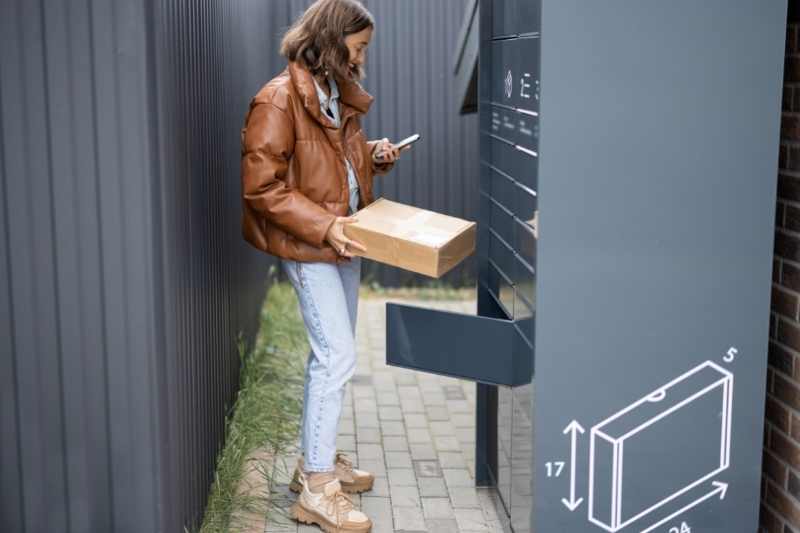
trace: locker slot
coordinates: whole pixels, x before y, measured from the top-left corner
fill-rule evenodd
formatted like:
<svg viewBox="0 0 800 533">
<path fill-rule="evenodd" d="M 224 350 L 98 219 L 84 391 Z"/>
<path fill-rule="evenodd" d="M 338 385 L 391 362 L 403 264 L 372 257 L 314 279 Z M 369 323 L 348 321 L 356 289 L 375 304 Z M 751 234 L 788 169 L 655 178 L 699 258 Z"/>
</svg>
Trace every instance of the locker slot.
<svg viewBox="0 0 800 533">
<path fill-rule="evenodd" d="M 515 236 L 515 223 L 512 213 L 493 199 L 492 201 L 491 210 L 490 225 L 498 234 L 503 240 L 509 243 L 513 243 Z"/>
<path fill-rule="evenodd" d="M 533 229 L 530 225 L 515 218 L 514 229 L 514 237 L 512 243 L 515 250 L 525 262 L 535 269 L 536 263 L 536 254 L 537 244 Z"/>
<path fill-rule="evenodd" d="M 514 386 L 530 383 L 533 369 L 532 347 L 520 333 L 516 321 L 428 309 L 419 307 L 388 303 L 386 307 L 386 321 L 387 337 L 386 364 L 498 385 Z"/>
<path fill-rule="evenodd" d="M 483 108 L 481 113 L 481 127 L 482 131 L 506 141 L 516 146 L 519 150 L 527 153 L 531 152 L 538 153 L 538 117 L 519 112 L 513 108 L 487 103 Z"/>
<path fill-rule="evenodd" d="M 504 274 L 506 278 L 513 281 L 516 277 L 515 273 L 517 268 L 515 254 L 496 232 L 490 228 L 489 245 L 489 257 L 495 264 L 500 271 Z"/>
<path fill-rule="evenodd" d="M 490 158 L 488 162 L 493 167 L 533 191 L 537 190 L 537 175 L 538 159 L 530 154 L 517 149 L 512 145 L 488 134 L 482 134 L 483 141 L 482 146 L 490 146 Z"/>
<path fill-rule="evenodd" d="M 487 288 L 509 318 L 511 319 L 515 318 L 515 291 L 512 280 L 503 273 L 491 259 L 489 259 L 488 270 Z"/>
</svg>

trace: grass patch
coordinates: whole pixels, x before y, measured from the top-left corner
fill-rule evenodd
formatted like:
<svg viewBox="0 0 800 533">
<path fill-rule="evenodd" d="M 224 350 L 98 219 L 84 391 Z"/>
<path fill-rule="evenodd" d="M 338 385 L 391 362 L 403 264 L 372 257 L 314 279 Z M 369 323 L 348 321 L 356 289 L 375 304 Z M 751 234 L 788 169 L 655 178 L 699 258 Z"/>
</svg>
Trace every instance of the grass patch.
<svg viewBox="0 0 800 533">
<path fill-rule="evenodd" d="M 248 349 L 240 339 L 239 350 L 241 359 L 240 388 L 232 413 L 226 423 L 226 441 L 218 459 L 216 472 L 200 533 L 227 533 L 237 531 L 247 526 L 238 518 L 250 514 L 267 514 L 270 510 L 269 489 L 272 485 L 272 464 L 267 461 L 247 460 L 256 452 L 265 457 L 277 457 L 294 447 L 298 433 L 302 407 L 303 365 L 309 348 L 303 322 L 298 310 L 296 296 L 291 285 L 284 283 L 272 283 L 268 291 L 266 300 L 261 312 L 261 326 L 253 347 Z M 243 479 L 255 476 L 264 481 L 258 485 L 266 488 L 242 495 L 241 484 Z"/>
</svg>

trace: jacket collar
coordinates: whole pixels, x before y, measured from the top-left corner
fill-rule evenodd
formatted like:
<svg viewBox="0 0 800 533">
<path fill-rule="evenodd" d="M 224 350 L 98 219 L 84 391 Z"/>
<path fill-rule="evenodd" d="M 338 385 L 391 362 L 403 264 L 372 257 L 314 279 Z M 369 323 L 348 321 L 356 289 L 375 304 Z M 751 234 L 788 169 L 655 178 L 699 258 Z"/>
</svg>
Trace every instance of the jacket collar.
<svg viewBox="0 0 800 533">
<path fill-rule="evenodd" d="M 321 113 L 320 103 L 312 75 L 308 69 L 298 62 L 289 62 L 288 69 L 292 83 L 300 96 L 304 106 L 314 119 L 325 127 L 334 128 L 333 122 Z M 341 111 L 341 125 L 345 124 L 346 119 L 355 114 L 366 114 L 371 106 L 373 98 L 357 81 L 336 79 L 340 95 Z"/>
</svg>

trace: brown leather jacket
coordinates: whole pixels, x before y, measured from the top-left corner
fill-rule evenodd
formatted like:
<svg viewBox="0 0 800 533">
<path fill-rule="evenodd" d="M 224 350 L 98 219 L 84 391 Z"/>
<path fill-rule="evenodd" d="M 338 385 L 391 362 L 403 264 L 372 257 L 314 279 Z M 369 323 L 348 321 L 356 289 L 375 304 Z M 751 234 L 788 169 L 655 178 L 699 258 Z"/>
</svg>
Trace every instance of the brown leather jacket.
<svg viewBox="0 0 800 533">
<path fill-rule="evenodd" d="M 360 116 L 367 112 L 373 99 L 357 82 L 339 81 L 341 128 L 337 129 L 321 111 L 318 97 L 311 73 L 302 64 L 291 62 L 285 71 L 265 85 L 252 100 L 242 133 L 242 230 L 244 238 L 259 250 L 280 257 L 300 261 L 338 262 L 342 259 L 325 240 L 325 236 L 335 217 L 347 215 L 349 202 L 348 180 L 344 158 L 348 158 L 356 174 L 360 191 L 359 209 L 373 202 L 373 175 L 389 172 L 391 165 L 375 164 L 371 158 L 376 142 L 368 142 L 360 124 Z"/>
</svg>

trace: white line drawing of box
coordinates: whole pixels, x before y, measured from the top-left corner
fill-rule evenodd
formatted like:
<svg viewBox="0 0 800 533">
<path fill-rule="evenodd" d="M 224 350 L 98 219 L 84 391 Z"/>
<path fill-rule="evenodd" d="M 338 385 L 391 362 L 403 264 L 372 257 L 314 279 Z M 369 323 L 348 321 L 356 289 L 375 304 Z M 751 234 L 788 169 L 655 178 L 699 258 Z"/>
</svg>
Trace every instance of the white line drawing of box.
<svg viewBox="0 0 800 533">
<path fill-rule="evenodd" d="M 730 463 L 732 406 L 734 375 L 711 361 L 706 361 L 591 428 L 588 509 L 589 521 L 609 532 L 614 533 L 640 519 L 728 468 Z M 659 471 L 659 462 L 667 467 Z"/>
</svg>

